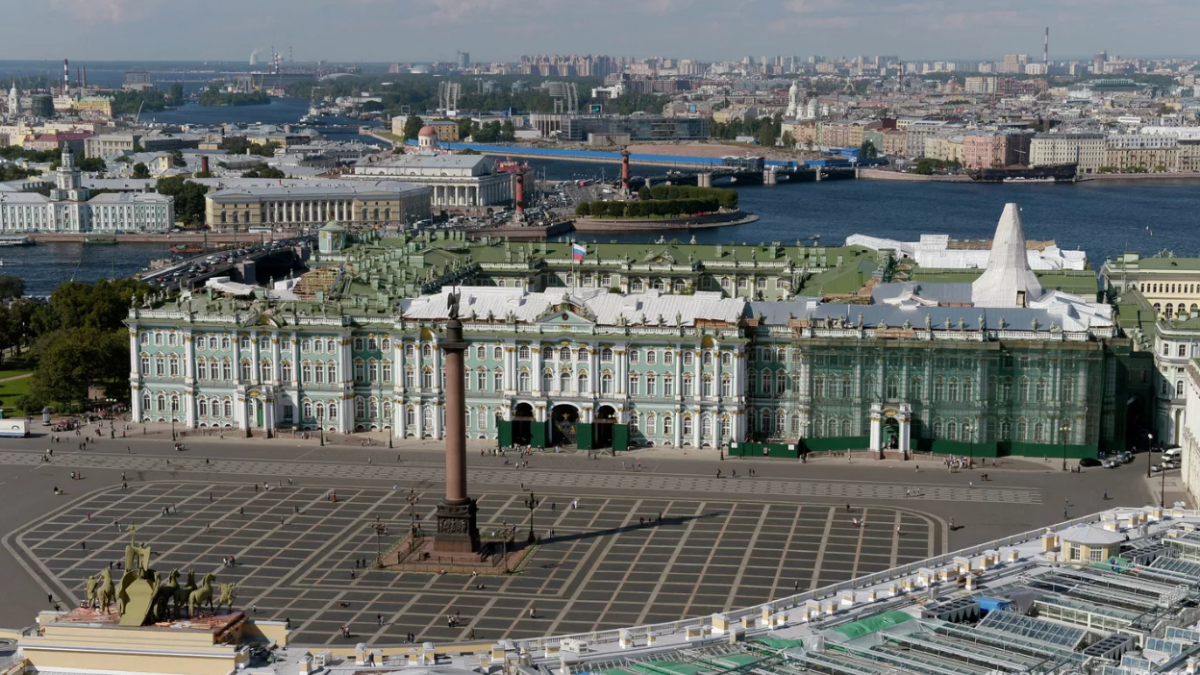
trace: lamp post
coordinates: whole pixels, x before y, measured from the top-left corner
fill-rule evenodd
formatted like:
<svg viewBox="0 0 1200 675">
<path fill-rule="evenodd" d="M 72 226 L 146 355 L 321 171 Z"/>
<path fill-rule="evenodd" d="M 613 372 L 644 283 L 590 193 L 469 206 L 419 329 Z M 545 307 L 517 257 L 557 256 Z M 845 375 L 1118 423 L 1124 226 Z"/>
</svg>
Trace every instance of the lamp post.
<svg viewBox="0 0 1200 675">
<path fill-rule="evenodd" d="M 382 567 L 381 554 L 381 537 L 387 534 L 387 525 L 381 522 L 378 515 L 375 522 L 371 525 L 371 529 L 375 532 L 376 536 L 377 552 L 377 556 L 376 565 Z"/>
<path fill-rule="evenodd" d="M 531 492 L 528 498 L 523 501 L 524 505 L 530 510 L 530 527 L 527 542 L 531 544 L 535 542 L 536 538 L 534 530 L 534 511 L 541 501 Z"/>
<path fill-rule="evenodd" d="M 1160 508 L 1165 508 L 1165 467 L 1160 467 L 1161 480 L 1160 491 Z"/>
<path fill-rule="evenodd" d="M 968 423 L 963 426 L 963 431 L 967 437 L 969 444 L 969 458 L 968 469 L 973 469 L 973 447 L 974 439 L 973 432 L 977 428 L 970 423 Z"/>
<path fill-rule="evenodd" d="M 1059 428 L 1062 447 L 1062 471 L 1068 471 L 1066 453 L 1067 439 L 1067 435 L 1070 429 L 1070 425 L 1064 421 Z"/>
<path fill-rule="evenodd" d="M 171 426 L 172 432 L 171 430 L 172 438 L 173 442 L 177 440 L 177 437 L 175 429 L 175 411 L 172 411 L 171 420 Z"/>
<path fill-rule="evenodd" d="M 409 494 L 404 498 L 410 508 L 410 535 L 416 532 L 416 520 L 415 507 L 420 501 L 419 496 L 414 490 L 410 490 Z"/>
<path fill-rule="evenodd" d="M 320 438 L 320 445 L 322 448 L 325 444 L 324 439 L 324 410 L 321 406 L 318 410 L 318 422 Z"/>
<path fill-rule="evenodd" d="M 1151 447 L 1152 443 L 1153 435 L 1152 433 L 1147 433 L 1147 478 L 1151 478 Z"/>
</svg>

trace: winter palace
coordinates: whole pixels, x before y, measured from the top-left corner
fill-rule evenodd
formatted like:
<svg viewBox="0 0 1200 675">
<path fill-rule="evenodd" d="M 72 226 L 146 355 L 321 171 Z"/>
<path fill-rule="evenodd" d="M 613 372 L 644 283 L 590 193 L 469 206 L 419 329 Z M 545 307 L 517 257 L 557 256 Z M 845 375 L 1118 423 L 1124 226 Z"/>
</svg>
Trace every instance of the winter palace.
<svg viewBox="0 0 1200 675">
<path fill-rule="evenodd" d="M 134 415 L 143 421 L 174 421 L 186 427 L 224 427 L 262 436 L 282 430 L 322 428 L 341 433 L 383 429 L 401 438 L 441 438 L 443 424 L 442 340 L 449 291 L 457 286 L 469 350 L 467 365 L 468 426 L 472 437 L 512 443 L 622 449 L 644 445 L 753 447 L 756 453 L 854 449 L 1080 457 L 1125 447 L 1129 401 L 1153 399 L 1146 371 L 1154 368 L 1122 330 L 1121 305 L 1107 302 L 1092 270 L 1030 270 L 1018 208 L 1009 204 L 1000 219 L 985 270 L 927 270 L 888 249 L 770 244 L 588 243 L 582 261 L 571 254 L 572 242 L 469 241 L 460 233 L 428 233 L 391 238 L 349 232 L 334 222 L 322 229 L 310 269 L 289 293 L 263 290 L 253 301 L 226 298 L 209 291 L 155 299 L 129 312 Z"/>
</svg>

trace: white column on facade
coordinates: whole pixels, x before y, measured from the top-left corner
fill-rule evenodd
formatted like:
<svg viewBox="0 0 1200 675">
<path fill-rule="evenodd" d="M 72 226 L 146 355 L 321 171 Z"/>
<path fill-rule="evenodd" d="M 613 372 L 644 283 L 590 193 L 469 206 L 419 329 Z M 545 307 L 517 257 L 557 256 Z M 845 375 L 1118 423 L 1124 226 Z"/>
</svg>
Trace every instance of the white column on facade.
<svg viewBox="0 0 1200 675">
<path fill-rule="evenodd" d="M 414 434 L 417 439 L 423 438 L 424 432 L 424 402 L 420 399 L 414 403 L 415 407 L 415 421 Z"/>
<path fill-rule="evenodd" d="M 440 440 L 443 436 L 443 428 L 444 406 L 443 402 L 438 400 L 434 401 L 433 408 L 434 413 L 433 418 L 433 423 L 434 427 L 433 432 L 433 438 Z"/>
<path fill-rule="evenodd" d="M 702 388 L 702 379 L 703 350 L 699 346 L 696 351 L 694 366 L 693 396 L 693 400 L 697 402 L 701 400 Z"/>
<path fill-rule="evenodd" d="M 265 384 L 261 380 L 260 367 L 259 369 L 260 358 L 259 335 L 256 330 L 251 333 L 251 383 Z"/>
<path fill-rule="evenodd" d="M 535 397 L 540 397 L 542 394 L 541 386 L 542 378 L 542 347 L 540 342 L 536 342 L 531 345 L 531 361 L 532 365 L 531 372 L 531 386 L 532 392 Z"/>
<path fill-rule="evenodd" d="M 594 399 L 599 391 L 599 385 L 598 381 L 599 377 L 598 366 L 599 353 L 596 345 L 589 345 L 588 376 L 588 390 L 587 395 Z"/>
<path fill-rule="evenodd" d="M 872 451 L 879 451 L 882 446 L 882 410 L 880 404 L 875 403 L 871 405 L 870 414 L 870 433 L 869 446 Z"/>
<path fill-rule="evenodd" d="M 132 411 L 131 418 L 132 422 L 139 422 L 143 412 L 141 408 L 141 383 L 140 360 L 137 325 L 129 327 L 130 351 L 130 360 L 131 405 Z"/>
<path fill-rule="evenodd" d="M 681 447 L 682 443 L 683 411 L 682 413 L 682 407 L 676 406 L 676 411 L 674 414 L 673 438 L 672 441 L 675 448 Z"/>
<path fill-rule="evenodd" d="M 185 392 L 182 403 L 184 407 L 185 424 L 189 428 L 196 428 L 196 419 L 195 392 L 196 388 L 195 375 L 195 351 L 192 331 L 188 329 L 183 335 L 184 356 L 183 363 L 183 371 L 185 379 Z"/>
<path fill-rule="evenodd" d="M 432 351 L 434 363 L 433 364 L 433 380 L 434 388 L 433 390 L 435 394 L 440 394 L 441 390 L 442 376 L 442 361 L 440 345 L 435 344 Z"/>
<path fill-rule="evenodd" d="M 723 375 L 722 368 L 722 350 L 720 344 L 714 342 L 713 349 L 713 396 L 719 401 L 723 400 L 721 396 L 722 379 Z M 718 429 L 720 417 L 718 415 L 717 424 L 714 428 L 714 436 L 719 438 L 719 429 Z"/>
<path fill-rule="evenodd" d="M 682 353 L 680 349 L 668 348 L 673 350 L 673 359 L 675 367 L 674 378 L 675 390 L 671 400 L 678 401 L 682 401 Z"/>
<path fill-rule="evenodd" d="M 616 376 L 615 390 L 618 396 L 626 397 L 632 393 L 628 391 L 627 352 L 625 348 L 616 348 L 614 352 Z"/>
<path fill-rule="evenodd" d="M 702 418 L 703 413 L 700 406 L 696 406 L 693 411 L 692 418 L 693 416 L 693 437 L 692 442 L 694 447 L 699 448 L 701 444 Z"/>
<path fill-rule="evenodd" d="M 342 433 L 352 433 L 354 428 L 353 407 L 353 399 L 348 395 L 351 390 L 353 378 L 352 363 L 352 343 L 349 333 L 339 336 L 340 353 L 339 364 L 339 374 L 340 380 L 337 384 L 337 403 L 339 407 L 339 427 Z"/>
</svg>

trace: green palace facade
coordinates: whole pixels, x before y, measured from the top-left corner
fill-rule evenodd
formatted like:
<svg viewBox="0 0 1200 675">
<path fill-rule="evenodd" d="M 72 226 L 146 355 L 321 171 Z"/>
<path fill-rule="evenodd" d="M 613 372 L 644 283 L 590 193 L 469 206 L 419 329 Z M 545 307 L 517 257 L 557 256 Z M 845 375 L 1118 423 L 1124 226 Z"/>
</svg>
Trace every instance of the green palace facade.
<svg viewBox="0 0 1200 675">
<path fill-rule="evenodd" d="M 467 351 L 467 418 L 469 437 L 513 444 L 621 449 L 647 445 L 728 447 L 730 451 L 793 455 L 805 450 L 856 449 L 1079 457 L 1125 446 L 1125 409 L 1137 356 L 1115 320 L 1115 307 L 1098 302 L 1094 274 L 1061 272 L 1039 276 L 1019 267 L 1025 256 L 995 254 L 982 276 L 921 270 L 868 249 L 736 244 L 589 244 L 583 261 L 572 260 L 570 243 L 468 241 L 453 235 L 379 239 L 331 224 L 322 231 L 313 267 L 286 296 L 241 300 L 204 293 L 153 300 L 129 311 L 134 417 L 147 422 L 171 421 L 189 428 L 219 427 L 266 435 L 280 429 L 386 430 L 398 438 L 441 438 L 444 427 L 441 342 L 450 286 L 459 286 Z M 1005 211 L 996 245 L 1025 249 L 1018 217 Z"/>
</svg>

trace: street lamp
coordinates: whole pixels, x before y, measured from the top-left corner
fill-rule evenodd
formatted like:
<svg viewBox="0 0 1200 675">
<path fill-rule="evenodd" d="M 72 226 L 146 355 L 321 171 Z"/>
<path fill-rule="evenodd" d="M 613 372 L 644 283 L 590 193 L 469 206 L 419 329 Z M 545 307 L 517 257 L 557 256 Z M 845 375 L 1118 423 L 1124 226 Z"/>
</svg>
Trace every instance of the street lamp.
<svg viewBox="0 0 1200 675">
<path fill-rule="evenodd" d="M 1161 481 L 1160 492 L 1160 508 L 1164 508 L 1165 494 L 1165 477 L 1166 473 L 1165 468 L 1160 466 Z"/>
<path fill-rule="evenodd" d="M 1066 450 L 1067 442 L 1067 435 L 1070 429 L 1070 425 L 1064 421 L 1059 428 L 1062 447 L 1062 471 L 1068 471 L 1067 462 Z"/>
<path fill-rule="evenodd" d="M 416 519 L 415 508 L 419 501 L 419 496 L 414 490 L 410 490 L 409 494 L 404 498 L 410 508 L 410 535 L 416 532 Z"/>
<path fill-rule="evenodd" d="M 530 527 L 527 542 L 531 544 L 535 542 L 536 538 L 534 530 L 534 511 L 540 503 L 531 490 L 530 496 L 523 501 L 523 503 L 530 511 Z"/>
<path fill-rule="evenodd" d="M 171 420 L 172 438 L 173 442 L 177 440 L 177 437 L 175 429 L 175 413 L 176 412 L 172 411 Z"/>
<path fill-rule="evenodd" d="M 377 556 L 376 565 L 382 567 L 381 552 L 381 537 L 387 534 L 387 525 L 381 522 L 378 515 L 376 521 L 371 525 L 371 529 L 375 532 L 376 536 L 377 552 Z"/>
<path fill-rule="evenodd" d="M 974 441 L 973 432 L 975 431 L 976 427 L 969 423 L 968 423 L 963 426 L 963 431 L 967 437 L 969 444 L 969 458 L 968 469 L 973 469 L 973 445 Z"/>
<path fill-rule="evenodd" d="M 1151 456 L 1150 458 L 1153 435 L 1152 433 L 1147 433 L 1147 478 L 1151 478 Z"/>
<path fill-rule="evenodd" d="M 318 411 L 318 422 L 320 438 L 320 445 L 322 448 L 325 444 L 324 439 L 324 408 L 319 406 Z"/>
</svg>

